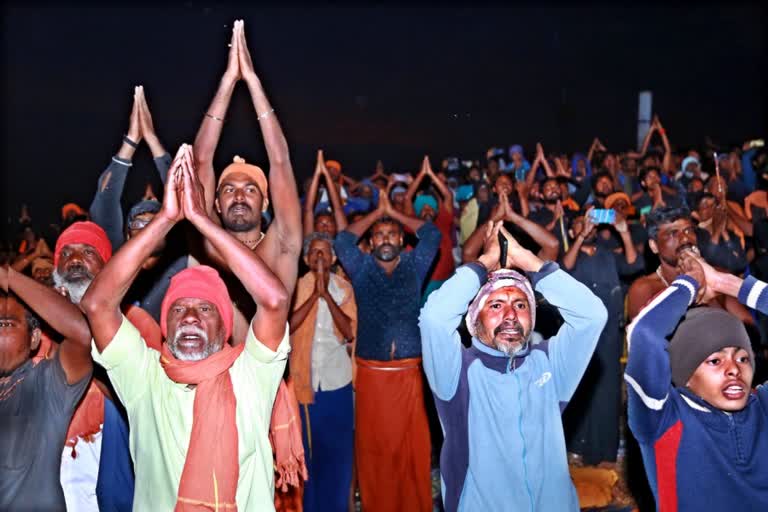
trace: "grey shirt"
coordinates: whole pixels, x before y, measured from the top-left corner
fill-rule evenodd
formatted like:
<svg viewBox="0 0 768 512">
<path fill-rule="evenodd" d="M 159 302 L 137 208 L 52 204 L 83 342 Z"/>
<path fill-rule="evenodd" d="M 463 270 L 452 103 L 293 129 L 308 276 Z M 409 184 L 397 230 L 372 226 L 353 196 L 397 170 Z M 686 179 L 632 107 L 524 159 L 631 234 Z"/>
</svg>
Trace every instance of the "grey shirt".
<svg viewBox="0 0 768 512">
<path fill-rule="evenodd" d="M 30 359 L 8 376 L 0 378 L 0 511 L 65 511 L 66 507 L 60 480 L 61 457 L 68 427 L 77 404 L 88 386 L 91 375 L 72 385 L 68 384 L 57 351 L 53 359 L 42 361 L 35 366 Z"/>
</svg>

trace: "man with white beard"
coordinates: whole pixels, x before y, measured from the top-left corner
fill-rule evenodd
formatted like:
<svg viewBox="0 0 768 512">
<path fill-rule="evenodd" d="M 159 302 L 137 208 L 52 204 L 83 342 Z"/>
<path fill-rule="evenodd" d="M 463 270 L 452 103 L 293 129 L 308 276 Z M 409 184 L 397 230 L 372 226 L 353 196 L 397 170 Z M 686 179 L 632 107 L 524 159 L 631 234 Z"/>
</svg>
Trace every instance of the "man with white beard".
<svg viewBox="0 0 768 512">
<path fill-rule="evenodd" d="M 130 510 L 132 505 L 133 479 L 127 443 L 127 425 L 113 403 L 105 385 L 94 378 L 74 414 L 67 434 L 67 438 L 62 457 L 61 482 L 68 509 L 81 511 L 116 510 Z M 77 222 L 62 232 L 57 241 L 54 253 L 54 268 L 52 276 L 57 290 L 75 304 L 79 304 L 92 281 L 112 255 L 112 247 L 105 231 L 93 222 Z M 160 329 L 149 314 L 132 305 L 126 314 L 141 325 L 147 343 L 160 344 Z"/>
</svg>

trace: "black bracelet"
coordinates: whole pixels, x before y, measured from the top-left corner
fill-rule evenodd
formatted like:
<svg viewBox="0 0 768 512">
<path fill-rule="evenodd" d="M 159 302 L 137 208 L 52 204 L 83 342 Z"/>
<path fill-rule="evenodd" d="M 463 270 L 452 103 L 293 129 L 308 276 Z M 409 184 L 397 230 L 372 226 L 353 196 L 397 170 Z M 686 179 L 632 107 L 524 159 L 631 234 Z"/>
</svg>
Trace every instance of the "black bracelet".
<svg viewBox="0 0 768 512">
<path fill-rule="evenodd" d="M 135 149 L 138 148 L 138 143 L 137 143 L 132 140 L 126 135 L 125 134 L 122 141 Z"/>
</svg>

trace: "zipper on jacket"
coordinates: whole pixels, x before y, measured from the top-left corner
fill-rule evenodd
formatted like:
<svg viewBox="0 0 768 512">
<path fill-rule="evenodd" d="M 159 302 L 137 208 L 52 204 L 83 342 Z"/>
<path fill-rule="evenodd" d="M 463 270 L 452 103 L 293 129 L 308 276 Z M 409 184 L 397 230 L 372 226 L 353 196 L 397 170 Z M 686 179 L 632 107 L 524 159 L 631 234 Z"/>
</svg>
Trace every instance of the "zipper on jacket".
<svg viewBox="0 0 768 512">
<path fill-rule="evenodd" d="M 736 458 L 737 462 L 741 463 L 745 463 L 745 458 L 743 454 L 739 432 L 732 414 L 727 412 L 723 412 L 727 417 L 729 421 L 729 432 L 736 449 Z"/>
<path fill-rule="evenodd" d="M 520 412 L 518 418 L 518 426 L 522 443 L 522 459 L 524 474 L 524 479 L 530 505 L 530 510 L 535 512 L 533 496 L 529 483 L 526 456 L 527 458 L 526 441 L 523 431 L 522 412 L 522 407 L 520 407 Z M 512 372 L 515 378 L 518 390 L 518 403 L 522 405 L 522 391 L 519 377 L 516 372 Z M 510 369 L 512 366 L 512 360 L 515 358 L 510 358 Z"/>
</svg>

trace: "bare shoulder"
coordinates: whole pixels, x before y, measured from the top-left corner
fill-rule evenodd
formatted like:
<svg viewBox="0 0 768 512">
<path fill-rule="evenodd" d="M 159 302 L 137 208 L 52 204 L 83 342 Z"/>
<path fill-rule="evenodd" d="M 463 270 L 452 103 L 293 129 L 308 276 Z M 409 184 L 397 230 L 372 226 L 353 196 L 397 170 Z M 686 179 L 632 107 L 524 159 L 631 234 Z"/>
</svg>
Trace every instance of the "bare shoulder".
<svg viewBox="0 0 768 512">
<path fill-rule="evenodd" d="M 628 291 L 627 298 L 627 305 L 629 320 L 633 319 L 646 304 L 660 291 L 665 287 L 657 275 L 654 273 L 639 278 L 633 282 Z"/>
</svg>

